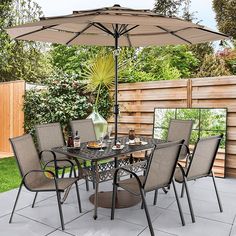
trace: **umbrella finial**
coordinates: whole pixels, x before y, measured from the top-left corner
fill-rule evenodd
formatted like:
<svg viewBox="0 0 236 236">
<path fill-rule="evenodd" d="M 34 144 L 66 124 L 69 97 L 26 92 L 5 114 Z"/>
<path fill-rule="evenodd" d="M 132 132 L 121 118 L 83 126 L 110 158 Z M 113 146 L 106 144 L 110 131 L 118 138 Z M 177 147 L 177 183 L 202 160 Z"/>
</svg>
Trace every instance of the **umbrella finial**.
<svg viewBox="0 0 236 236">
<path fill-rule="evenodd" d="M 114 4 L 113 7 L 122 7 L 118 4 Z"/>
</svg>

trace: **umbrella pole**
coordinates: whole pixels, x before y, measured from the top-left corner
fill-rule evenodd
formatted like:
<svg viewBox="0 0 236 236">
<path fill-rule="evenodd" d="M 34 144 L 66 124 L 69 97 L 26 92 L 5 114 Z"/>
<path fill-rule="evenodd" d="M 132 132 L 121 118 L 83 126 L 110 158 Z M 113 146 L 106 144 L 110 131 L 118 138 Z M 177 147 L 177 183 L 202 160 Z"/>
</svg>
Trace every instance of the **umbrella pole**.
<svg viewBox="0 0 236 236">
<path fill-rule="evenodd" d="M 118 95 L 118 53 L 119 55 L 118 48 L 118 41 L 119 35 L 117 31 L 116 31 L 114 35 L 115 39 L 115 49 L 114 53 L 115 67 L 115 103 L 114 107 L 115 123 L 115 144 L 114 142 L 115 146 L 117 142 L 118 130 L 118 118 L 119 112 Z"/>
</svg>

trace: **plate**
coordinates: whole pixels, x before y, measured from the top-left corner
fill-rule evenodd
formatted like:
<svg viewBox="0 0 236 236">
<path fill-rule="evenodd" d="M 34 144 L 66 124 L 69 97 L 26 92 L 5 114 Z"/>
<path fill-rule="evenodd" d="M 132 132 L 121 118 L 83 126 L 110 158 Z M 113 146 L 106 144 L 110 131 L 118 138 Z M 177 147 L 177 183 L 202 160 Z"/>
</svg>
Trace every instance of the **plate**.
<svg viewBox="0 0 236 236">
<path fill-rule="evenodd" d="M 96 145 L 91 145 L 87 144 L 87 148 L 92 149 L 101 149 L 101 145 L 98 143 L 94 144 Z M 102 146 L 102 148 L 106 148 L 107 147 L 105 143 L 103 143 Z"/>
<path fill-rule="evenodd" d="M 142 141 L 134 143 L 126 142 L 127 145 L 135 146 L 140 145 L 144 145 L 148 144 L 148 143 L 144 141 Z"/>
<path fill-rule="evenodd" d="M 115 146 L 112 147 L 112 150 L 122 150 L 124 147 L 124 145 L 121 145 L 120 148 L 118 148 Z"/>
</svg>

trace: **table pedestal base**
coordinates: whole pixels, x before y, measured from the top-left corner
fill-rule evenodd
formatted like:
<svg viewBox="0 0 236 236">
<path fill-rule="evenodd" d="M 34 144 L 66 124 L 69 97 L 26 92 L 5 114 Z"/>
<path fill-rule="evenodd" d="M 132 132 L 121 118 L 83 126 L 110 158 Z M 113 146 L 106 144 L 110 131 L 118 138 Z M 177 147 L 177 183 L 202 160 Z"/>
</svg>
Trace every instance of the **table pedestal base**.
<svg viewBox="0 0 236 236">
<path fill-rule="evenodd" d="M 126 208 L 131 207 L 138 204 L 140 201 L 141 203 L 141 197 L 137 196 L 134 195 L 126 191 L 122 190 L 118 190 L 117 193 L 116 203 L 115 207 L 118 208 Z M 97 206 L 99 207 L 106 208 L 111 208 L 112 204 L 112 191 L 108 191 L 104 192 L 102 191 L 98 193 L 98 202 Z M 90 196 L 89 199 L 92 204 L 94 204 L 94 200 L 95 194 L 94 194 Z"/>
</svg>

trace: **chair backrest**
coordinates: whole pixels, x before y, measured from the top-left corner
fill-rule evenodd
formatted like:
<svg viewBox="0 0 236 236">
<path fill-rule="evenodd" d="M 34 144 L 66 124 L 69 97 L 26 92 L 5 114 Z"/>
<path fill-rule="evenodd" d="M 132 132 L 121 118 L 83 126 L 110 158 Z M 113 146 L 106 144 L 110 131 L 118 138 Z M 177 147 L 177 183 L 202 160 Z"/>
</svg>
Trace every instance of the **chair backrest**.
<svg viewBox="0 0 236 236">
<path fill-rule="evenodd" d="M 9 139 L 19 168 L 20 173 L 22 177 L 30 171 L 33 170 L 41 170 L 41 167 L 37 151 L 35 146 L 31 135 L 30 134 L 26 134 L 21 136 Z M 43 175 L 42 173 L 35 173 L 31 174 L 27 177 L 26 178 L 24 182 L 27 187 L 29 188 L 33 186 L 39 182 L 40 180 L 39 176 L 40 177 L 44 176 Z"/>
<path fill-rule="evenodd" d="M 149 160 L 144 187 L 145 191 L 151 191 L 155 189 L 164 187 L 169 185 L 172 181 L 178 158 L 181 148 L 184 142 L 184 140 L 178 140 L 180 141 L 175 141 L 157 145 L 156 149 L 153 152 Z"/>
<path fill-rule="evenodd" d="M 76 131 L 78 131 L 80 138 L 81 142 L 85 142 L 92 141 L 96 140 L 96 135 L 94 125 L 92 119 L 85 119 L 81 120 L 76 120 L 70 121 L 70 124 L 73 135 L 75 135 Z"/>
<path fill-rule="evenodd" d="M 168 133 L 167 141 L 174 141 L 182 139 L 186 140 L 184 142 L 184 143 L 187 147 L 189 144 L 189 142 L 192 130 L 193 122 L 193 120 L 185 120 L 172 119 L 170 122 L 169 126 Z M 183 159 L 185 158 L 187 153 L 187 149 L 183 146 L 180 153 L 179 158 L 179 159 Z"/>
<path fill-rule="evenodd" d="M 65 144 L 64 138 L 63 136 L 62 129 L 60 123 L 50 123 L 48 124 L 44 124 L 36 125 L 35 127 L 37 140 L 39 151 L 48 150 L 49 150 L 54 147 L 64 146 Z M 43 160 L 46 162 L 53 160 L 53 158 L 52 154 L 48 152 L 44 152 L 42 156 Z M 65 157 L 65 155 L 57 153 L 56 155 L 57 159 L 64 159 Z"/>
<path fill-rule="evenodd" d="M 210 174 L 214 163 L 220 143 L 221 139 L 222 139 L 223 135 L 218 135 L 220 136 L 213 136 L 199 139 L 194 148 L 192 157 L 187 170 L 186 174 L 188 179 L 194 179 L 202 177 L 207 176 Z"/>
</svg>

